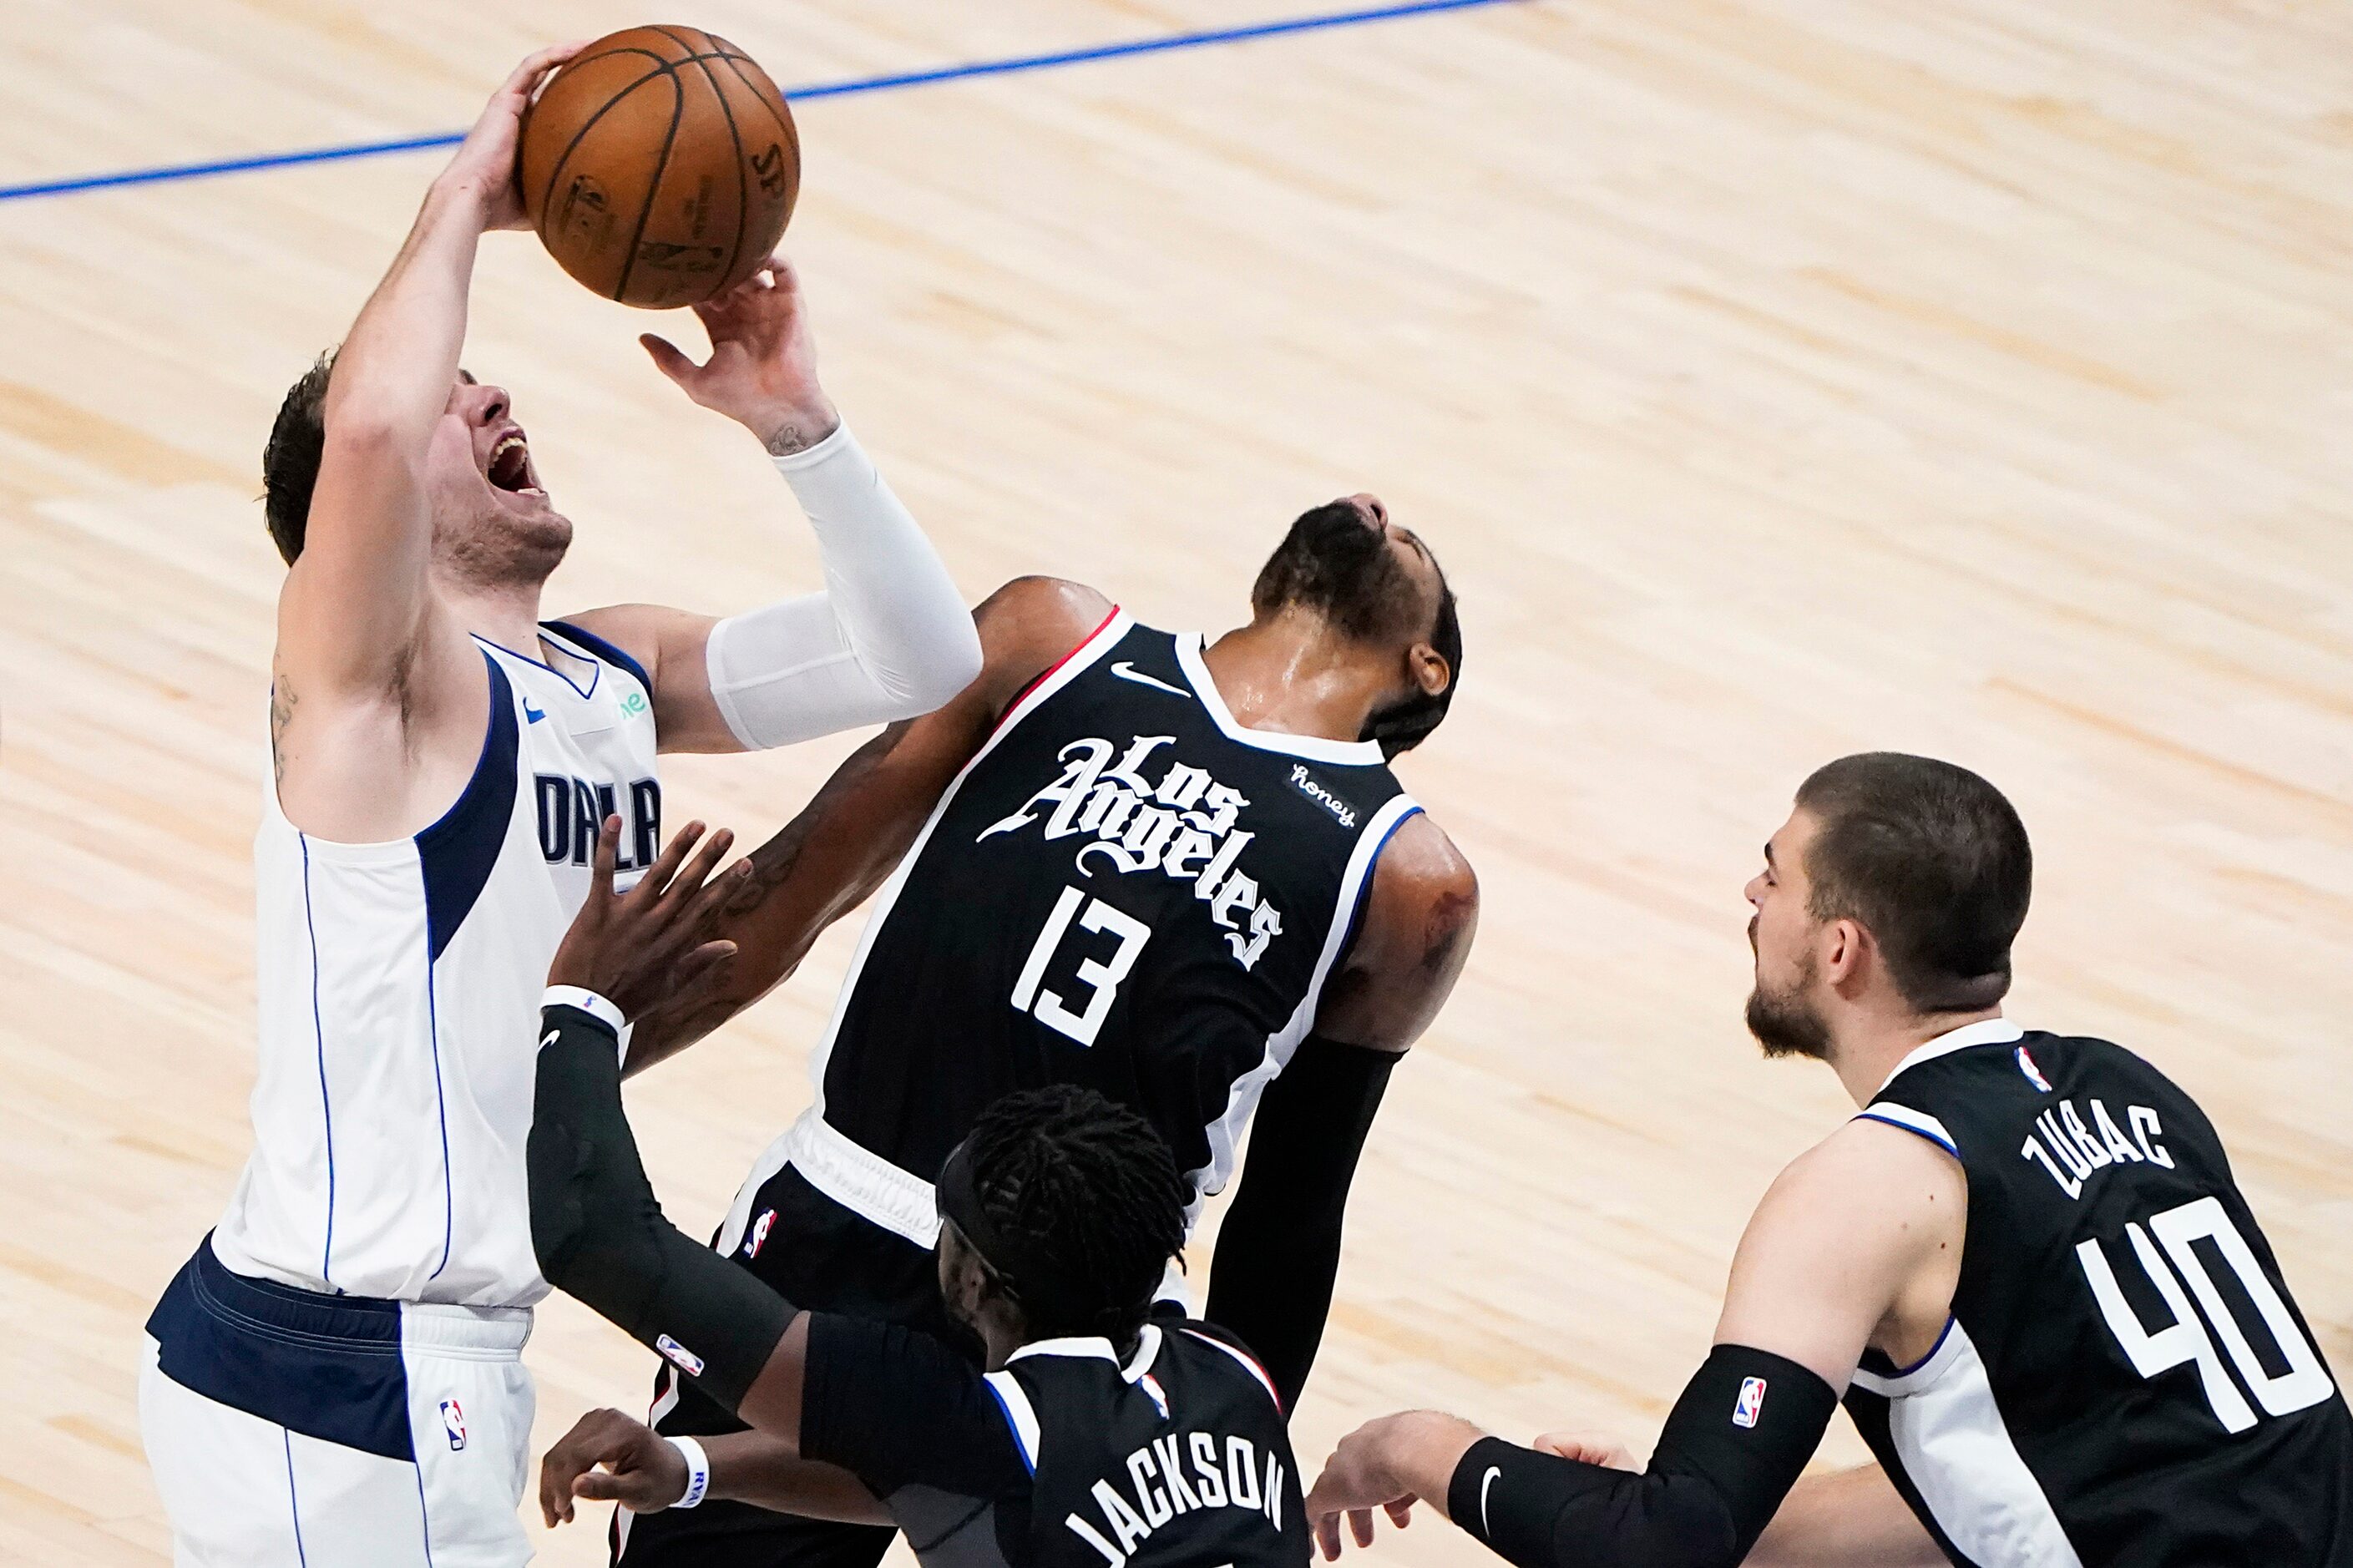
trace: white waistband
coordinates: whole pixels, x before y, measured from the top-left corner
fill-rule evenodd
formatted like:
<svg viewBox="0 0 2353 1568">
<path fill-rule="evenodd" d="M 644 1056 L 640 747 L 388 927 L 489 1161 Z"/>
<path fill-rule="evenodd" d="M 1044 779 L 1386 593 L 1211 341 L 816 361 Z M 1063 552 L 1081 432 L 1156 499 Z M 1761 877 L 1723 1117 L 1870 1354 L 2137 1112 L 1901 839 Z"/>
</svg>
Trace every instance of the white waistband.
<svg viewBox="0 0 2353 1568">
<path fill-rule="evenodd" d="M 939 1225 L 934 1185 L 890 1163 L 829 1126 L 812 1106 L 777 1140 L 785 1158 L 816 1190 L 870 1221 L 926 1248 L 936 1247 Z M 1179 1303 L 1191 1317 L 1197 1306 L 1177 1260 L 1170 1260 L 1155 1299 Z M 729 1250 L 742 1240 L 739 1233 L 731 1239 Z"/>
<path fill-rule="evenodd" d="M 485 1359 L 517 1359 L 530 1338 L 533 1321 L 533 1309 L 404 1301 L 400 1305 L 403 1344 L 452 1354 L 479 1353 Z"/>
<path fill-rule="evenodd" d="M 874 1224 L 890 1230 L 927 1249 L 936 1245 L 939 1224 L 936 1195 L 933 1184 L 890 1163 L 828 1125 L 812 1106 L 787 1131 L 781 1141 L 787 1162 L 818 1191 Z"/>
</svg>

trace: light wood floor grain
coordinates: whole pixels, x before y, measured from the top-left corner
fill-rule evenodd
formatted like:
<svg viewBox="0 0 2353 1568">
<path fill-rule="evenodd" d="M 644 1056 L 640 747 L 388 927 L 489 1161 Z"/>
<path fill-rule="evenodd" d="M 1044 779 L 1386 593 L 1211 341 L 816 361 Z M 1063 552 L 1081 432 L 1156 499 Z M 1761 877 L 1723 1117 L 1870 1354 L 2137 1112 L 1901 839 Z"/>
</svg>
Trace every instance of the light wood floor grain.
<svg viewBox="0 0 2353 1568">
<path fill-rule="evenodd" d="M 2152 1056 L 2206 1101 L 2334 1365 L 2353 1370 L 2353 17 L 2309 0 L 1531 0 L 1531 4 L 805 105 L 807 184 L 794 232 L 836 394 L 973 596 L 1021 571 L 1082 577 L 1159 625 L 1230 625 L 1256 562 L 1303 505 L 1370 488 L 1432 542 L 1461 590 L 1469 647 L 1457 716 L 1404 773 L 1483 875 L 1485 925 L 1457 1000 L 1396 1079 L 1356 1198 L 1335 1326 L 1298 1428 L 1303 1461 L 1375 1409 L 1439 1401 L 1523 1436 L 1547 1424 L 1614 1426 L 1643 1447 L 1705 1343 L 1731 1244 L 1770 1173 L 1847 1110 L 1826 1071 L 1760 1061 L 1742 1033 L 1744 879 L 1803 773 L 1850 749 L 1921 749 L 1983 770 L 2021 805 L 2042 864 L 2012 1013 L 2033 1025 L 2108 1034 Z M 0 205 L 0 1559 L 152 1563 L 168 1544 L 136 1439 L 132 1366 L 148 1304 L 221 1207 L 248 1142 L 250 876 L 275 564 L 257 507 L 259 450 L 283 385 L 344 326 L 400 239 L 433 153 Z M 0 8 L 0 183 L 456 127 L 529 46 L 649 19 L 620 0 L 97 0 Z M 648 321 L 577 290 L 522 236 L 485 247 L 469 364 L 508 386 L 580 540 L 550 608 L 644 597 L 723 610 L 815 584 L 810 542 L 755 447 L 663 383 L 631 341 Z M 685 19 L 731 36 L 790 83 L 1262 19 L 1277 0 L 705 0 Z M 631 1091 L 655 1179 L 689 1229 L 714 1218 L 752 1156 L 804 1103 L 801 1064 L 849 946 L 844 928 L 757 1014 Z M 647 1358 L 568 1302 L 550 1303 L 533 1344 L 543 1441 L 586 1405 L 641 1399 Z M 672 768 L 674 806 L 764 835 L 827 773 L 849 742 Z M 1472 1563 L 1477 1549 L 1432 1524 L 1382 1550 L 1402 1563 Z M 545 1542 L 547 1562 L 602 1560 L 579 1526 Z"/>
</svg>

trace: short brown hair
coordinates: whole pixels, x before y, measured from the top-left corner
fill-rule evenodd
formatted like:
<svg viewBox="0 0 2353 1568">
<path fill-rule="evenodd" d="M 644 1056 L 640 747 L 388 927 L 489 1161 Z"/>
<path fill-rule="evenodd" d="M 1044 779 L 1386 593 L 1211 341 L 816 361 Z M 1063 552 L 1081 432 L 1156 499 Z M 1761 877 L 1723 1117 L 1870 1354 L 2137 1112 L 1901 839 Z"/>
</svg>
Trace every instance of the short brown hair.
<svg viewBox="0 0 2353 1568">
<path fill-rule="evenodd" d="M 1805 857 L 1811 914 L 1818 920 L 1854 919 L 1873 932 L 1898 992 L 1922 1015 L 1980 1010 L 1999 1003 L 2011 984 L 2010 946 L 2029 910 L 2032 854 L 2025 828 L 2010 803 L 1983 777 L 1952 763 L 1903 753 L 1875 752 L 1847 756 L 1818 769 L 1799 789 L 1796 804 L 1817 819 L 1817 833 Z"/>
<path fill-rule="evenodd" d="M 268 530 L 286 563 L 290 566 L 301 554 L 306 535 L 308 513 L 322 458 L 324 437 L 323 405 L 336 352 L 332 349 L 322 354 L 290 388 L 277 415 L 263 455 L 265 518 Z"/>
</svg>

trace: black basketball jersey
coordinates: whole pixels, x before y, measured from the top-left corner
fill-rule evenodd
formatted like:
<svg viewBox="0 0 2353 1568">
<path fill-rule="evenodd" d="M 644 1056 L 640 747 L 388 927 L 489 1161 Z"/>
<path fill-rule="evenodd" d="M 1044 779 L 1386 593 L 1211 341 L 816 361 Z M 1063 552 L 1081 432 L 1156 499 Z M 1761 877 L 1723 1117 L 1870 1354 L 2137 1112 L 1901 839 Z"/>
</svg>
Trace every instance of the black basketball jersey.
<svg viewBox="0 0 2353 1568">
<path fill-rule="evenodd" d="M 1869 1352 L 1846 1394 L 1848 1409 L 1896 1486 L 1955 1563 L 1989 1568 L 2353 1568 L 2353 1421 L 2240 1191 L 2215 1131 L 2192 1100 L 2148 1063 L 2108 1041 L 2032 1033 L 1999 1019 L 1953 1032 L 1913 1052 L 1862 1114 L 1915 1131 L 1956 1154 L 1967 1175 L 1967 1234 L 1950 1323 L 1934 1352 L 1909 1369 Z"/>
<path fill-rule="evenodd" d="M 1199 1195 L 1220 1189 L 1258 1097 L 1310 1029 L 1321 988 L 1345 947 L 1383 843 L 1415 810 L 1376 745 L 1246 729 L 1229 712 L 1202 662 L 1200 637 L 1150 630 L 1119 613 L 1019 699 L 943 798 L 878 900 L 812 1066 L 817 1104 L 776 1152 L 823 1194 L 927 1247 L 936 1226 L 929 1181 L 986 1107 L 1007 1092 L 1064 1081 L 1091 1087 L 1139 1111 L 1166 1140 Z"/>
<path fill-rule="evenodd" d="M 924 1568 L 1303 1568 L 1311 1553 L 1295 1461 L 1271 1385 L 1251 1357 L 1203 1324 L 1169 1320 L 1148 1324 L 1124 1363 L 1104 1338 L 1041 1341 L 1017 1351 L 1001 1371 L 984 1374 L 937 1340 L 899 1326 L 820 1313 L 812 1321 L 800 1451 L 851 1470 L 884 1502 Z"/>
</svg>

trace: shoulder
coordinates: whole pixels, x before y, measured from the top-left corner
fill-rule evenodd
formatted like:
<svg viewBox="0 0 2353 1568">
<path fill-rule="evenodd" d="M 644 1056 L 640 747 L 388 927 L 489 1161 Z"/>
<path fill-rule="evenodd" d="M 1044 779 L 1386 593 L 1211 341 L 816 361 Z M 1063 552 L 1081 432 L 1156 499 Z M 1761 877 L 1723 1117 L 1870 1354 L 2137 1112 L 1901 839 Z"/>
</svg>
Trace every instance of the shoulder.
<svg viewBox="0 0 2353 1568">
<path fill-rule="evenodd" d="M 1841 1247 L 1872 1234 L 1894 1238 L 1920 1233 L 1924 1224 L 1959 1214 L 1966 1202 L 1966 1178 L 1955 1153 L 1926 1133 L 1865 1115 L 1858 1115 L 1787 1165 L 1771 1184 L 1752 1218 L 1743 1252 L 1759 1237 L 1801 1241 L 1810 1237 Z"/>
<path fill-rule="evenodd" d="M 976 616 L 985 636 L 993 630 L 1005 638 L 1029 637 L 1048 639 L 1069 635 L 1063 652 L 1100 626 L 1115 607 L 1112 600 L 1094 588 L 1074 582 L 1044 575 L 1026 575 L 1010 580 L 990 594 L 976 609 Z"/>
<path fill-rule="evenodd" d="M 1047 576 L 1023 576 L 1006 583 L 983 601 L 974 614 L 983 649 L 983 675 L 975 687 L 989 697 L 991 709 L 1000 710 L 1033 681 L 1058 664 L 1104 624 L 1117 607 L 1106 595 L 1085 584 Z"/>
<path fill-rule="evenodd" d="M 1461 915 L 1475 914 L 1479 895 L 1478 879 L 1466 857 L 1426 810 L 1421 809 L 1398 825 L 1384 849 L 1375 873 L 1375 892 L 1401 900 L 1430 907 L 1444 906 Z"/>
</svg>

